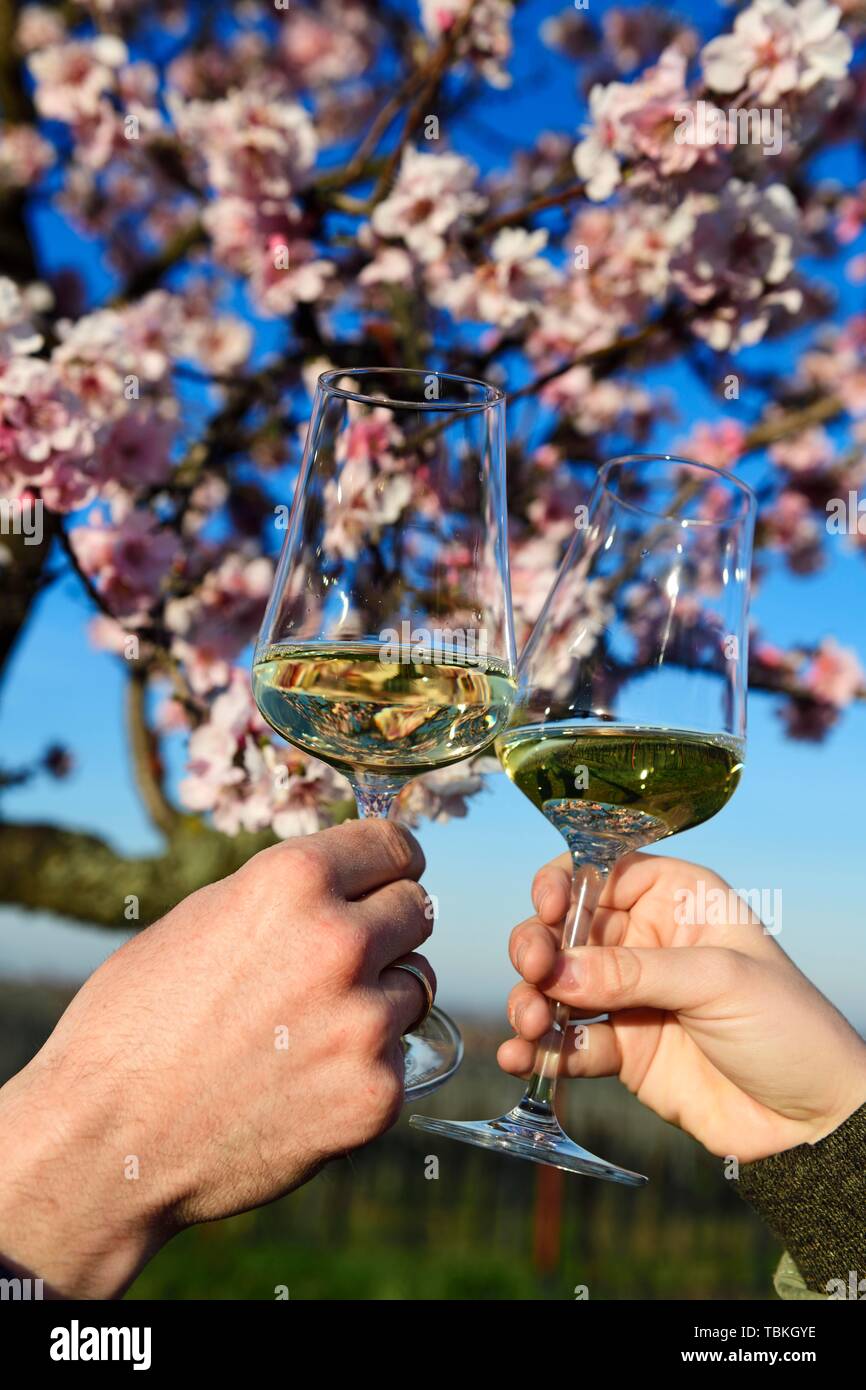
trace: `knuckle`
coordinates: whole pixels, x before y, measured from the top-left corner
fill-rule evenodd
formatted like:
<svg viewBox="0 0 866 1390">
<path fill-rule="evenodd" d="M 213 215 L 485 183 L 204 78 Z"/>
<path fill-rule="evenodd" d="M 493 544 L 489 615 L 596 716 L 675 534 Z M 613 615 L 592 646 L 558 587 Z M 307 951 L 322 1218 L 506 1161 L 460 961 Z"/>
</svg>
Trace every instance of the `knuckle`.
<svg viewBox="0 0 866 1390">
<path fill-rule="evenodd" d="M 724 993 L 726 997 L 733 996 L 742 985 L 745 977 L 752 965 L 751 959 L 736 950 L 719 948 L 715 951 L 708 947 L 708 956 L 711 952 L 715 958 L 712 962 L 708 960 L 708 965 L 711 965 L 712 973 L 717 975 L 721 983 L 718 992 Z"/>
<path fill-rule="evenodd" d="M 390 1128 L 397 1120 L 401 1112 L 404 1100 L 404 1089 L 402 1077 L 402 1067 L 395 1064 L 383 1063 L 378 1064 L 367 1083 L 370 1097 L 369 1116 L 374 1134 L 379 1134 Z"/>
<path fill-rule="evenodd" d="M 368 948 L 368 944 L 365 934 L 353 928 L 351 924 L 341 923 L 339 946 L 339 956 L 340 964 L 344 977 L 354 982 L 362 973 L 365 966 Z"/>
<path fill-rule="evenodd" d="M 532 943 L 536 936 L 527 922 L 523 922 L 514 927 L 511 933 L 509 945 L 509 952 L 512 962 L 519 971 L 520 966 L 518 962 L 521 958 L 521 951 Z"/>
<path fill-rule="evenodd" d="M 340 914 L 332 913 L 316 920 L 314 936 L 316 954 L 321 964 L 337 986 L 346 986 L 355 982 L 363 971 L 367 952 L 367 941 L 364 933 L 356 929 L 353 923 Z"/>
<path fill-rule="evenodd" d="M 406 915 L 411 921 L 413 925 L 417 925 L 419 942 L 429 938 L 433 929 L 433 914 L 431 910 L 431 900 L 426 890 L 417 882 L 412 879 L 400 880 L 400 892 L 403 896 L 405 903 Z"/>
<path fill-rule="evenodd" d="M 412 866 L 418 852 L 417 843 L 409 831 L 395 821 L 383 820 L 373 822 L 382 844 L 383 850 L 396 874 L 403 877 Z"/>
<path fill-rule="evenodd" d="M 328 890 L 331 877 L 327 857 L 320 849 L 307 842 L 302 842 L 288 847 L 285 857 L 286 870 L 299 880 L 304 889 L 313 894 L 323 894 Z"/>
<path fill-rule="evenodd" d="M 542 889 L 546 887 L 552 880 L 552 875 L 551 866 L 546 865 L 537 871 L 533 879 L 531 887 L 531 895 L 534 901 L 538 897 Z"/>
<path fill-rule="evenodd" d="M 584 959 L 584 993 L 590 998 L 597 994 L 604 998 L 619 998 L 634 991 L 641 976 L 641 964 L 632 951 L 626 947 L 603 947 L 595 951 L 588 951 Z"/>
<path fill-rule="evenodd" d="M 356 1049 L 365 1059 L 381 1056 L 383 1050 L 397 1037 L 397 1028 L 394 1011 L 389 1000 L 383 993 L 376 991 L 356 1009 L 353 1025 L 353 1038 Z"/>
<path fill-rule="evenodd" d="M 601 964 L 603 988 L 606 996 L 617 997 L 631 995 L 637 988 L 640 980 L 641 968 L 639 959 L 630 949 L 623 947 L 604 948 Z"/>
</svg>

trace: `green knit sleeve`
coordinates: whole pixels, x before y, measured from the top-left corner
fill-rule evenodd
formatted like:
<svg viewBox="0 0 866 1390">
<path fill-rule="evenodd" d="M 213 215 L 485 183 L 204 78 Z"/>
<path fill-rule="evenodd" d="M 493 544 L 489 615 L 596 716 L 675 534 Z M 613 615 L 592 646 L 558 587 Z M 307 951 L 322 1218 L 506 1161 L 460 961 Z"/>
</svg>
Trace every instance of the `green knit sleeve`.
<svg viewBox="0 0 866 1390">
<path fill-rule="evenodd" d="M 816 1296 L 856 1297 L 860 1279 L 864 1281 L 861 1292 L 866 1295 L 866 1103 L 833 1132 L 814 1145 L 805 1144 L 741 1166 L 737 1187 L 740 1193 L 784 1243 L 787 1252 L 774 1278 L 777 1291 L 784 1298 Z"/>
</svg>

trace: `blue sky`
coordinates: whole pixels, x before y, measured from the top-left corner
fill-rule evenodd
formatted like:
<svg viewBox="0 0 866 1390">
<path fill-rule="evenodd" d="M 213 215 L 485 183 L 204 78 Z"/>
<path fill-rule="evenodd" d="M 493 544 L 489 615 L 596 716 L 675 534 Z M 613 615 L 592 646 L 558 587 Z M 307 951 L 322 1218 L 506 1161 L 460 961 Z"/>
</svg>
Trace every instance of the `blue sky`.
<svg viewBox="0 0 866 1390">
<path fill-rule="evenodd" d="M 782 944 L 811 978 L 862 1027 L 866 1025 L 863 997 L 864 937 L 863 771 L 866 748 L 866 707 L 855 707 L 822 745 L 795 744 L 784 737 L 773 699 L 758 695 L 750 700 L 747 769 L 735 798 L 716 819 L 670 843 L 667 852 L 708 864 L 737 887 L 783 890 Z M 5 802 L 6 814 L 21 819 L 44 819 L 98 831 L 130 854 L 159 848 L 130 783 L 122 716 L 123 674 L 114 658 L 90 650 L 82 630 L 91 610 L 71 576 L 49 591 L 21 643 L 0 698 L 0 745 L 4 764 L 26 763 L 54 740 L 71 745 L 78 761 L 76 774 L 63 784 L 40 780 Z M 429 952 L 440 976 L 440 1001 L 457 1014 L 500 1012 L 513 976 L 504 951 L 510 926 L 529 911 L 529 886 L 536 867 L 562 847 L 554 831 L 501 775 L 473 805 L 467 820 L 420 830 L 428 860 L 427 887 L 439 898 L 440 918 Z M 532 2 L 517 9 L 513 90 L 486 98 L 482 130 L 463 122 L 452 134 L 452 144 L 484 167 L 503 159 L 505 148 L 544 128 L 577 128 L 580 111 L 570 64 L 547 53 L 532 37 L 540 17 L 560 13 L 564 5 Z M 752 607 L 764 634 L 779 643 L 814 642 L 829 633 L 857 651 L 866 666 L 866 569 L 835 536 L 824 573 L 805 580 L 771 567 Z M 82 975 L 116 939 L 112 934 L 54 925 L 10 909 L 0 911 L 0 973 Z M 646 376 L 651 389 L 674 392 L 683 418 L 653 441 L 662 448 L 688 433 L 689 421 L 724 413 L 686 370 L 667 370 Z M 73 247 L 54 218 L 40 223 L 47 258 L 56 264 L 75 258 L 95 289 L 106 280 L 93 248 Z M 720 26 L 722 12 L 711 5 L 672 5 L 673 12 L 692 17 L 706 35 Z M 855 169 L 844 151 L 821 170 L 848 179 Z M 845 287 L 845 314 L 865 308 L 863 288 Z M 843 283 L 823 266 L 817 273 L 840 290 Z M 760 477 L 761 459 L 746 466 L 746 478 Z M 784 364 L 792 359 L 789 347 L 771 349 Z M 594 0 L 591 11 L 596 20 L 606 7 Z"/>
</svg>

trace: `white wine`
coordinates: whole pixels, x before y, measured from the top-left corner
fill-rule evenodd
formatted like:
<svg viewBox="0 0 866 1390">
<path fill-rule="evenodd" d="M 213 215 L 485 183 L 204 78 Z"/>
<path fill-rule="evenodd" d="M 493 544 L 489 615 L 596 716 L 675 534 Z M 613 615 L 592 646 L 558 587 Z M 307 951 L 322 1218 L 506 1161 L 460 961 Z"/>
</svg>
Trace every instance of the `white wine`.
<svg viewBox="0 0 866 1390">
<path fill-rule="evenodd" d="M 612 724 L 586 725 L 571 722 L 508 729 L 497 741 L 497 754 L 506 773 L 519 789 L 569 838 L 569 829 L 591 831 L 596 835 L 624 836 L 631 848 L 694 827 L 719 812 L 735 791 L 743 765 L 744 747 L 742 740 L 724 735 Z"/>
<path fill-rule="evenodd" d="M 484 750 L 508 723 L 515 695 L 515 683 L 504 664 L 459 653 L 424 652 L 413 646 L 390 651 L 383 661 L 383 649 L 372 643 L 274 645 L 253 667 L 253 692 L 258 707 L 269 724 L 288 741 L 339 769 L 413 776 L 448 765 Z"/>
</svg>

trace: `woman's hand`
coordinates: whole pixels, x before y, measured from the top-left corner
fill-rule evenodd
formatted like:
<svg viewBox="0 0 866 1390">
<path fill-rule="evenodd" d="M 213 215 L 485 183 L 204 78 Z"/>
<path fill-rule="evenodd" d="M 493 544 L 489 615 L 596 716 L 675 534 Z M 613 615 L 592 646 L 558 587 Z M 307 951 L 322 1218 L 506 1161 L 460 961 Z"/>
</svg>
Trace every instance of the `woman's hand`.
<svg viewBox="0 0 866 1390">
<path fill-rule="evenodd" d="M 561 1067 L 568 1076 L 617 1076 L 644 1104 L 700 1141 L 712 1153 L 749 1161 L 826 1136 L 866 1100 L 866 1043 L 797 968 L 751 912 L 727 914 L 721 925 L 690 924 L 683 909 L 686 892 L 713 905 L 724 900 L 710 893 L 719 889 L 734 906 L 741 904 L 726 884 L 709 870 L 681 861 L 637 852 L 620 863 L 607 884 L 586 946 L 561 951 L 558 943 L 570 896 L 571 860 L 566 854 L 541 869 L 532 886 L 537 916 L 513 929 L 510 958 L 525 980 L 511 992 L 507 1015 L 519 1036 L 502 1044 L 498 1060 L 505 1071 L 524 1076 L 532 1070 L 536 1043 L 551 1026 L 550 1000 L 560 1000 L 585 1019 L 608 1013 L 609 1020 L 588 1024 L 583 1046 L 576 1048 L 570 1028 Z"/>
</svg>

